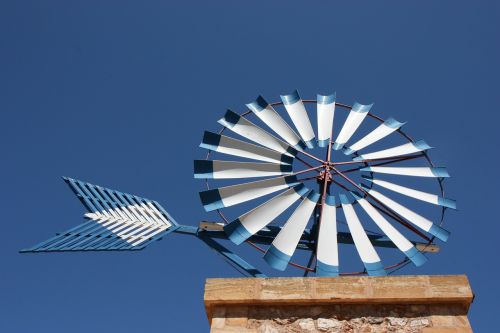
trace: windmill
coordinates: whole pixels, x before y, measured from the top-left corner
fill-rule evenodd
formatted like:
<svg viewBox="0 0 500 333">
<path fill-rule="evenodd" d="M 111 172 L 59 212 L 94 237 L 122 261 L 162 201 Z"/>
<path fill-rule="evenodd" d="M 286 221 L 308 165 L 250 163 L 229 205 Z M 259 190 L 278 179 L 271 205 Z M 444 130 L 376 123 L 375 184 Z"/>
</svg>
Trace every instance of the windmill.
<svg viewBox="0 0 500 333">
<path fill-rule="evenodd" d="M 446 209 L 456 209 L 455 201 L 444 196 L 444 179 L 450 177 L 445 168 L 435 166 L 427 153 L 431 147 L 422 140 L 416 141 L 402 131 L 403 123 L 391 118 L 384 119 L 370 112 L 373 106 L 356 103 L 352 106 L 336 102 L 336 94 L 318 96 L 312 100 L 304 100 L 295 92 L 281 96 L 281 102 L 269 103 L 261 96 L 245 106 L 249 109 L 241 114 L 228 110 L 218 122 L 223 128 L 217 132 L 205 131 L 200 147 L 208 150 L 205 160 L 194 160 L 194 177 L 205 181 L 206 189 L 200 192 L 201 203 L 207 212 L 216 212 L 219 222 L 202 221 L 199 226 L 181 225 L 156 201 L 69 178 L 63 178 L 88 211 L 84 216 L 87 221 L 34 246 L 21 250 L 22 253 L 91 251 L 138 251 L 172 233 L 195 236 L 213 249 L 244 275 L 265 276 L 256 268 L 221 244 L 218 240 L 229 240 L 235 244 L 247 244 L 263 253 L 264 260 L 274 269 L 282 271 L 291 265 L 304 270 L 304 275 L 314 272 L 319 276 L 335 276 L 345 274 L 387 275 L 410 263 L 420 266 L 428 260 L 423 253 L 439 252 L 435 240 L 446 242 L 450 233 L 442 227 Z M 354 273 L 340 272 L 340 250 L 346 244 L 353 244 L 364 268 Z M 391 259 L 402 253 L 402 259 L 385 266 L 377 249 L 392 250 Z M 310 253 L 307 263 L 291 261 L 296 249 Z M 417 202 L 423 213 L 417 213 L 411 201 Z M 429 218 L 432 209 L 434 216 Z"/>
</svg>

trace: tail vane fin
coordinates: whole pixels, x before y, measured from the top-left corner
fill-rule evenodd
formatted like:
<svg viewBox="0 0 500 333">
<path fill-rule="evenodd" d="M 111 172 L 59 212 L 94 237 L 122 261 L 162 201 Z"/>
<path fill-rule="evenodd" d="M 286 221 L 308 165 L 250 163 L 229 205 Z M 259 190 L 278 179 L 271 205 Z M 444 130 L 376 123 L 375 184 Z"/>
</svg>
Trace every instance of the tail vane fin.
<svg viewBox="0 0 500 333">
<path fill-rule="evenodd" d="M 142 249 L 148 244 L 175 229 L 177 224 L 165 210 L 155 201 L 95 185 L 70 178 L 64 177 L 65 181 L 89 211 L 85 216 L 89 220 L 57 235 L 32 247 L 20 251 L 23 252 L 52 252 L 67 251 L 138 250 Z"/>
</svg>

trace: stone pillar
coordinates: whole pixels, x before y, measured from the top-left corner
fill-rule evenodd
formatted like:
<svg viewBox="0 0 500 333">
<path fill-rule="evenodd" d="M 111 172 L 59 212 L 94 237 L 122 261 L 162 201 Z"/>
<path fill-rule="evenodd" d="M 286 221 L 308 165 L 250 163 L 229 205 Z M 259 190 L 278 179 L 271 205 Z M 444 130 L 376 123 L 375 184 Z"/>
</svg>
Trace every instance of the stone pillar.
<svg viewBox="0 0 500 333">
<path fill-rule="evenodd" d="M 204 301 L 212 333 L 233 332 L 260 332 L 264 333 L 293 332 L 404 332 L 445 333 L 472 332 L 467 316 L 468 310 L 474 297 L 466 276 L 461 275 L 449 276 L 390 276 L 386 277 L 282 278 L 234 278 L 206 279 Z"/>
</svg>

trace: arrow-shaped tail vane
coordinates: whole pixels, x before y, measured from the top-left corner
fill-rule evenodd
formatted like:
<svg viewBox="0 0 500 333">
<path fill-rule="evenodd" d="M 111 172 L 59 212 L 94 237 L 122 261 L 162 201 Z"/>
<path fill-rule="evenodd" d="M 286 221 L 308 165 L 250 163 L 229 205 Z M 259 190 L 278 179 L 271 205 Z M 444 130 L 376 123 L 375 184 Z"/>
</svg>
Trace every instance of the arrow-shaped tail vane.
<svg viewBox="0 0 500 333">
<path fill-rule="evenodd" d="M 83 223 L 34 246 L 20 251 L 23 252 L 86 251 L 115 250 L 139 250 L 144 248 L 152 242 L 158 239 L 175 228 L 177 224 L 163 208 L 155 201 L 102 187 L 65 177 L 64 179 L 89 212 L 84 215 L 90 220 Z"/>
</svg>

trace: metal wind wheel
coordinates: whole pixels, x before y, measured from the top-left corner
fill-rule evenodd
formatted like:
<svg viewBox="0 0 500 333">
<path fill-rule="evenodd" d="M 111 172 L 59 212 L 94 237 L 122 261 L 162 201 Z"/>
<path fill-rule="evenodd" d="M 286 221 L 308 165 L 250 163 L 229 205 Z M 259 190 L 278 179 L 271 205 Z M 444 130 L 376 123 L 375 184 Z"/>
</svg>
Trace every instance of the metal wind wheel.
<svg viewBox="0 0 500 333">
<path fill-rule="evenodd" d="M 280 271 L 290 265 L 321 276 L 348 274 L 385 275 L 411 262 L 420 267 L 426 260 L 423 252 L 436 252 L 440 249 L 433 240 L 446 241 L 450 233 L 441 227 L 446 209 L 455 207 L 455 202 L 444 197 L 443 181 L 448 175 L 445 169 L 433 165 L 426 151 L 431 148 L 423 141 L 414 141 L 401 130 L 403 124 L 391 118 L 384 120 L 370 112 L 372 105 L 355 104 L 350 106 L 336 102 L 335 94 L 326 96 L 318 95 L 316 100 L 302 100 L 296 92 L 281 97 L 281 102 L 269 104 L 261 97 L 246 106 L 250 109 L 241 115 L 229 110 L 219 122 L 223 127 L 218 133 L 205 132 L 200 146 L 209 150 L 205 160 L 194 161 L 195 178 L 205 179 L 207 189 L 199 194 L 206 211 L 217 211 L 220 222 L 201 221 L 198 226 L 180 224 L 156 201 L 66 177 L 62 178 L 87 210 L 84 222 L 20 252 L 25 253 L 109 251 L 138 251 L 171 234 L 191 235 L 202 241 L 242 274 L 261 277 L 265 275 L 218 241 L 229 240 L 236 244 L 247 243 L 264 254 L 265 261 Z M 345 272 L 350 260 L 341 261 L 344 253 L 355 248 L 364 266 L 363 270 L 353 273 Z M 303 264 L 297 263 L 296 249 L 309 256 Z M 395 263 L 383 266 L 381 258 Z M 340 262 L 343 268 L 339 274 Z"/>
<path fill-rule="evenodd" d="M 364 273 L 371 275 L 384 275 L 410 262 L 420 267 L 427 259 L 421 252 L 436 252 L 439 248 L 433 244 L 435 238 L 446 242 L 450 233 L 441 227 L 446 208 L 456 209 L 455 201 L 444 197 L 443 179 L 450 176 L 444 167 L 434 167 L 427 152 L 431 147 L 421 140 L 416 142 L 400 129 L 404 124 L 392 118 L 383 119 L 371 113 L 372 106 L 355 103 L 352 107 L 336 102 L 336 95 L 318 95 L 316 100 L 302 100 L 298 92 L 281 96 L 281 102 L 269 103 L 261 96 L 246 106 L 249 110 L 240 115 L 230 110 L 218 122 L 224 127 L 217 133 L 205 131 L 200 147 L 209 150 L 206 160 L 194 160 L 195 178 L 206 179 L 207 189 L 199 193 L 206 212 L 217 211 L 224 224 L 223 229 L 229 239 L 236 244 L 246 242 L 264 253 L 264 260 L 276 270 L 285 270 L 289 264 L 324 277 L 339 275 L 339 244 L 353 244 L 364 266 Z M 389 266 L 384 266 L 377 248 L 394 248 L 403 253 L 403 259 Z M 296 249 L 309 250 L 313 254 L 307 264 L 299 264 L 291 261 Z M 229 210 L 234 216 L 228 219 L 222 211 Z M 433 207 L 437 209 L 433 217 L 428 217 Z M 257 244 L 270 244 L 266 250 Z M 414 204 L 412 200 L 429 205 Z M 416 212 L 415 205 L 423 212 Z M 419 241 L 409 240 L 418 237 Z"/>
</svg>

